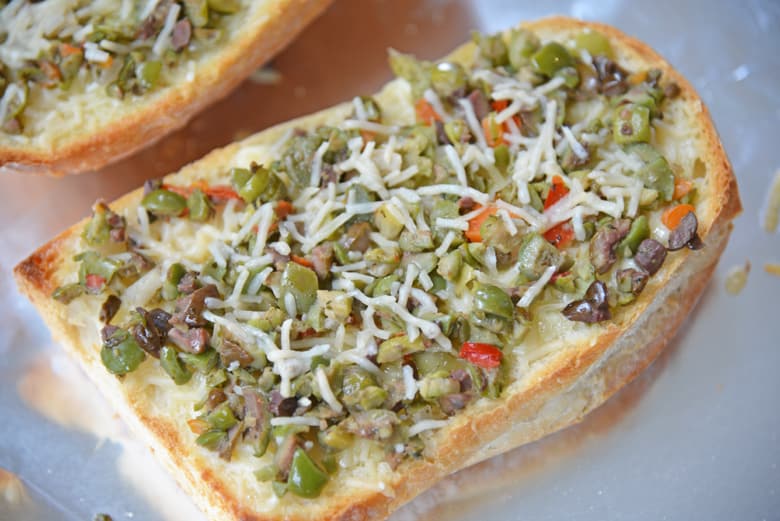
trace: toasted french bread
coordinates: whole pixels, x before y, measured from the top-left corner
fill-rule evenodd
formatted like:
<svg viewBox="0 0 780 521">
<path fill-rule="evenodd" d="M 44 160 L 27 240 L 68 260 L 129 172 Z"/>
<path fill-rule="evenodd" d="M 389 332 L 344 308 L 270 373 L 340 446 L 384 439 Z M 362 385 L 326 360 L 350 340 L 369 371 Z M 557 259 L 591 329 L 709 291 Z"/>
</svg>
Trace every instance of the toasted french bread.
<svg viewBox="0 0 780 521">
<path fill-rule="evenodd" d="M 238 84 L 277 53 L 330 4 L 330 0 L 248 0 L 171 2 L 167 0 L 153 3 L 112 1 L 86 2 L 77 0 L 55 3 L 12 2 L 0 12 L 0 32 L 4 33 L 4 48 L 0 53 L 0 99 L 6 92 L 8 99 L 0 103 L 0 170 L 59 175 L 93 171 L 133 153 L 186 124 L 196 113 L 228 94 Z M 172 17 L 186 25 L 186 45 L 172 41 L 172 30 L 163 24 L 171 6 L 177 7 Z M 164 64 L 159 72 L 152 73 L 153 84 L 146 84 L 150 74 L 140 69 L 146 61 Z M 25 108 L 15 116 L 16 94 L 24 92 Z M 205 9 L 207 22 L 198 20 L 196 9 Z M 117 24 L 119 37 L 109 31 Z M 149 21 L 160 11 L 156 25 Z M 149 36 L 139 36 L 147 29 Z"/>
<path fill-rule="evenodd" d="M 651 363 L 682 324 L 711 277 L 741 206 L 734 177 L 707 110 L 689 83 L 650 48 L 611 27 L 564 18 L 551 18 L 523 25 L 524 31 L 503 35 L 512 53 L 519 37 L 540 39 L 521 60 L 544 61 L 538 52 L 553 40 L 568 46 L 583 32 L 605 36 L 616 65 L 631 73 L 605 113 L 608 125 L 591 127 L 607 141 L 586 141 L 588 131 L 570 121 L 548 127 L 541 122 L 525 136 L 517 127 L 534 128 L 529 114 L 504 132 L 513 162 L 498 169 L 518 190 L 503 192 L 462 187 L 484 171 L 463 158 L 484 151 L 498 165 L 499 140 L 489 143 L 491 119 L 510 108 L 512 100 L 535 91 L 533 104 L 556 114 L 553 89 L 569 71 L 549 70 L 529 88 L 517 90 L 483 119 L 484 130 L 469 124 L 462 90 L 440 98 L 428 87 L 420 102 L 408 80 L 395 79 L 371 100 L 357 100 L 283 124 L 211 153 L 164 179 L 161 189 L 131 192 L 54 238 L 14 269 L 20 287 L 39 309 L 53 333 L 211 520 L 381 519 L 451 472 L 576 423 Z M 200 347 L 169 332 L 165 371 L 152 353 L 165 359 L 159 345 L 138 349 L 151 317 L 141 324 L 132 309 L 159 306 L 168 310 L 177 335 L 196 331 L 195 322 L 181 326 L 190 298 L 172 264 L 198 272 L 200 283 L 218 286 L 201 317 L 221 358 L 217 365 L 199 372 L 187 351 Z M 401 129 L 416 122 L 415 133 L 440 125 L 434 179 L 403 184 L 400 176 L 420 171 L 391 165 L 394 147 L 413 142 Z M 152 264 L 136 275 L 101 272 L 73 256 L 91 247 L 106 255 L 121 242 L 119 217 L 125 218 L 132 247 Z M 618 102 L 630 85 L 653 92 L 673 83 L 649 134 L 642 137 L 633 119 L 610 127 L 623 109 L 639 110 L 640 100 Z M 629 143 L 616 147 L 630 155 L 637 140 L 648 143 L 663 156 L 654 173 L 635 187 L 634 156 L 603 163 L 615 130 Z M 325 156 L 340 134 L 332 129 L 304 153 L 294 147 L 325 126 L 353 129 L 340 157 Z M 501 45 L 484 40 L 458 48 L 447 60 L 469 66 Z M 253 395 L 271 407 L 273 437 L 258 446 L 258 414 L 246 408 Z M 564 170 L 562 157 L 584 142 L 593 162 Z M 321 272 L 321 241 L 344 256 Z M 311 187 L 295 188 L 293 161 L 303 161 Z M 380 200 L 341 193 L 360 182 Z M 300 468 L 279 456 L 291 448 L 308 458 Z M 640 215 L 649 223 L 638 245 L 629 243 Z M 459 105 L 465 114 L 462 126 L 435 123 L 449 111 L 455 121 Z M 522 162 L 546 141 L 560 151 L 540 151 L 533 168 Z M 538 190 L 540 209 L 522 201 L 521 190 Z M 350 298 L 349 312 L 340 315 L 331 293 Z M 428 282 L 420 274 L 431 249 L 436 251 Z M 525 266 L 531 242 L 547 253 Z M 642 287 L 621 285 L 619 278 L 628 274 L 639 277 Z M 435 217 L 438 205 L 457 208 L 454 217 Z M 375 249 L 357 246 L 367 225 Z M 122 333 L 98 320 L 100 311 L 114 326 L 141 328 Z M 291 374 L 279 361 L 308 361 Z M 203 211 L 204 193 L 218 207 L 213 215 Z M 312 304 L 304 278 L 321 290 Z M 522 266 L 537 273 L 501 278 Z M 119 309 L 108 304 L 109 293 L 121 298 Z M 510 77 L 517 69 L 506 67 L 492 72 Z M 260 302 L 273 302 L 277 322 Z M 673 208 L 689 209 L 673 223 Z M 443 263 L 457 256 L 459 272 Z M 284 413 L 279 401 L 296 398 Z M 647 247 L 666 259 L 648 259 Z M 369 209 L 369 220 L 351 219 Z"/>
</svg>

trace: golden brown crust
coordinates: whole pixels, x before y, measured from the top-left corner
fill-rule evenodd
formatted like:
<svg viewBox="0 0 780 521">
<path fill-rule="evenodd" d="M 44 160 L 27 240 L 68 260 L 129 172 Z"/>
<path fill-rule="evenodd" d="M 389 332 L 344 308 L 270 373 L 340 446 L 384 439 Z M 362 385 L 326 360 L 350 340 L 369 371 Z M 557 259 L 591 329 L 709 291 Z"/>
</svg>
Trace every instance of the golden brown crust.
<svg viewBox="0 0 780 521">
<path fill-rule="evenodd" d="M 700 155 L 707 182 L 707 203 L 700 220 L 700 231 L 707 248 L 698 252 L 681 251 L 670 257 L 663 268 L 629 310 L 617 314 L 614 323 L 604 327 L 594 344 L 569 346 L 533 371 L 534 381 L 515 382 L 498 401 L 481 400 L 437 434 L 427 458 L 402 464 L 384 492 L 357 491 L 307 505 L 284 519 L 326 518 L 344 520 L 380 519 L 451 472 L 578 422 L 652 362 L 683 322 L 707 284 L 731 230 L 730 222 L 741 208 L 733 172 L 707 112 L 691 85 L 648 47 L 611 27 L 558 17 L 527 24 L 530 29 L 560 33 L 591 27 L 609 36 L 615 44 L 648 66 L 660 68 L 681 87 L 681 98 L 697 110 L 694 124 L 702 136 L 703 149 Z M 103 371 L 87 371 L 147 442 L 194 499 L 215 519 L 254 521 L 281 520 L 282 515 L 260 513 L 234 496 L 222 477 L 209 468 L 194 466 L 187 447 L 171 422 L 148 415 L 143 406 L 117 393 L 118 384 Z M 54 266 L 67 254 L 67 245 L 77 232 L 78 226 L 64 233 L 19 265 L 15 271 L 19 284 L 41 310 L 57 334 L 72 343 L 67 322 L 58 315 L 48 294 L 56 283 Z M 214 165 L 223 164 L 242 144 L 235 144 L 212 153 L 181 171 L 184 178 L 200 175 Z M 272 141 L 286 128 L 312 126 L 344 110 L 337 108 L 277 127 L 249 141 Z M 138 190 L 114 203 L 120 208 L 136 203 L 141 196 Z M 72 346 L 68 347 L 89 368 L 89 355 Z M 454 55 L 468 52 L 461 48 Z"/>
<path fill-rule="evenodd" d="M 53 150 L 21 146 L 0 145 L 0 172 L 10 172 L 61 175 L 92 171 L 123 158 L 182 127 L 201 110 L 224 97 L 256 69 L 270 59 L 294 39 L 303 28 L 326 9 L 333 0 L 282 0 L 271 4 L 272 10 L 256 24 L 251 24 L 222 51 L 218 60 L 207 70 L 201 70 L 194 81 L 171 87 L 164 95 L 149 103 L 139 102 L 140 109 L 117 121 L 109 121 L 97 132 L 86 134 L 74 133 L 69 141 Z"/>
</svg>

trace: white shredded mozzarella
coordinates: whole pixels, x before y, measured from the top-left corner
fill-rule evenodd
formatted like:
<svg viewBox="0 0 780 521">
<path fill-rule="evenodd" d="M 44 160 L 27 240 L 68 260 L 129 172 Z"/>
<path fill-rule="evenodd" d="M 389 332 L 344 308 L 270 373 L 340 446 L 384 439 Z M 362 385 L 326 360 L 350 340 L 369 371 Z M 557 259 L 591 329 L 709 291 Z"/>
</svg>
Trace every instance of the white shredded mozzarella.
<svg viewBox="0 0 780 521">
<path fill-rule="evenodd" d="M 550 280 L 557 269 L 557 266 L 548 266 L 539 279 L 532 284 L 526 291 L 517 303 L 517 306 L 526 309 L 541 292 Z"/>
<path fill-rule="evenodd" d="M 435 429 L 439 429 L 446 426 L 449 422 L 446 420 L 422 420 L 410 426 L 408 433 L 409 437 L 412 437 L 422 432 Z"/>
<path fill-rule="evenodd" d="M 337 413 L 341 413 L 343 410 L 343 406 L 337 399 L 331 388 L 328 378 L 322 366 L 318 366 L 316 372 L 316 379 L 320 393 L 323 399 L 328 405 L 332 409 Z"/>
</svg>

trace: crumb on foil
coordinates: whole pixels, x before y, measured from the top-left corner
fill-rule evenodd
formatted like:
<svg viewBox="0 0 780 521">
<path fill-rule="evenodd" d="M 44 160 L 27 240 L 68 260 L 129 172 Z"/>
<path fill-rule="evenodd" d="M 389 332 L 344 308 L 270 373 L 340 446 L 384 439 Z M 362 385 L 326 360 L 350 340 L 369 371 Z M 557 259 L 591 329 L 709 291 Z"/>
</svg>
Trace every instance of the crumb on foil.
<svg viewBox="0 0 780 521">
<path fill-rule="evenodd" d="M 737 295 L 742 291 L 746 284 L 751 267 L 750 261 L 746 260 L 744 264 L 732 267 L 727 273 L 725 281 L 725 287 L 728 292 L 733 295 Z"/>
</svg>

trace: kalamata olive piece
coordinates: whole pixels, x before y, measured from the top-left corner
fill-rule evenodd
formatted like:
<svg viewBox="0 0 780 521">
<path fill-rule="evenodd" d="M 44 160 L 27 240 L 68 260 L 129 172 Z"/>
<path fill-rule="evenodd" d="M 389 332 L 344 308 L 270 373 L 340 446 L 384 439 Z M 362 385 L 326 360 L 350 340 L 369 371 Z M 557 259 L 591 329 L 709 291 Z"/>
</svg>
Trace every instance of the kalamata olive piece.
<svg viewBox="0 0 780 521">
<path fill-rule="evenodd" d="M 669 234 L 669 251 L 675 251 L 681 249 L 692 241 L 696 235 L 698 224 L 697 218 L 693 212 L 688 212 L 681 220 L 677 227 Z"/>
<path fill-rule="evenodd" d="M 635 255 L 634 260 L 638 266 L 646 271 L 650 275 L 655 274 L 661 267 L 666 257 L 667 251 L 659 242 L 652 239 L 645 239 L 640 244 Z"/>
<path fill-rule="evenodd" d="M 594 281 L 587 290 L 584 298 L 580 300 L 576 300 L 568 304 L 563 311 L 564 316 L 570 320 L 588 323 L 594 323 L 610 319 L 611 315 L 607 300 L 607 287 L 602 281 Z"/>
</svg>

